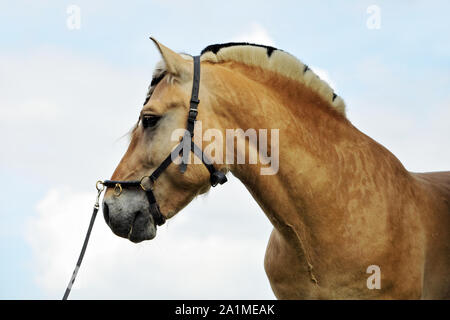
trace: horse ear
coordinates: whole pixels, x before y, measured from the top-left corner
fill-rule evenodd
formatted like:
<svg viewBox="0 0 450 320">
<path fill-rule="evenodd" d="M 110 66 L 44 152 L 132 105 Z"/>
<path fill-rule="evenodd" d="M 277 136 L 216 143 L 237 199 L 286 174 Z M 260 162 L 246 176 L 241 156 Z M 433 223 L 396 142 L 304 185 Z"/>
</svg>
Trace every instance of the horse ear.
<svg viewBox="0 0 450 320">
<path fill-rule="evenodd" d="M 177 76 L 181 77 L 189 75 L 192 73 L 192 65 L 185 59 L 179 54 L 168 48 L 160 43 L 152 37 L 149 38 L 154 42 L 162 57 L 165 63 L 167 71 L 171 74 Z"/>
</svg>

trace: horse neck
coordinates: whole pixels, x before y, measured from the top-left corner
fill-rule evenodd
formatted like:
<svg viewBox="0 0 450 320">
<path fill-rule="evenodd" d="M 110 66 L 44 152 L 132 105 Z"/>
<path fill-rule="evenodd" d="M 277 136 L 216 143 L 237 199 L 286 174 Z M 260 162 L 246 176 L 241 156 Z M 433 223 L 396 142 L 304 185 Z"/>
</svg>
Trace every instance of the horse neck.
<svg viewBox="0 0 450 320">
<path fill-rule="evenodd" d="M 217 71 L 208 88 L 210 104 L 210 124 L 223 130 L 228 128 L 255 129 L 279 129 L 279 169 L 276 175 L 261 175 L 261 164 L 229 164 L 228 168 L 236 177 L 242 181 L 276 228 L 287 237 L 298 239 L 302 232 L 304 239 L 313 239 L 331 222 L 338 222 L 342 208 L 346 208 L 363 175 L 369 175 L 382 167 L 404 169 L 398 160 L 383 147 L 356 129 L 345 117 L 334 110 L 312 90 L 296 82 L 280 77 L 273 79 L 273 75 L 267 76 L 264 71 L 243 66 L 231 65 L 241 72 L 231 72 L 222 67 Z M 380 158 L 387 161 L 378 164 Z"/>
</svg>

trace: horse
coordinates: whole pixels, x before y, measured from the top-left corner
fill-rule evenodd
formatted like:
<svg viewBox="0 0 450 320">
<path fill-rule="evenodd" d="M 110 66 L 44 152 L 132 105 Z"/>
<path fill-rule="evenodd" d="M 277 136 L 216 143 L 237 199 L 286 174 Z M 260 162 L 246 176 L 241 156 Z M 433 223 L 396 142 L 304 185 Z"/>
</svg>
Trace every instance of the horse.
<svg viewBox="0 0 450 320">
<path fill-rule="evenodd" d="M 229 128 L 279 130 L 279 141 L 268 140 L 268 152 L 279 150 L 278 168 L 271 174 L 261 174 L 267 163 L 262 155 L 257 163 L 237 163 L 226 158 L 226 144 L 213 142 L 215 148 L 214 168 L 225 175 L 230 172 L 243 183 L 262 209 L 273 226 L 264 259 L 264 267 L 273 292 L 278 299 L 450 299 L 450 172 L 413 173 L 408 171 L 391 152 L 355 127 L 346 116 L 344 100 L 338 95 L 306 65 L 289 53 L 273 47 L 246 43 L 227 43 L 208 46 L 202 51 L 199 60 L 201 71 L 197 125 L 201 121 L 202 129 L 213 129 L 224 134 Z M 171 134 L 178 129 L 184 127 L 192 109 L 191 92 L 194 81 L 194 60 L 192 56 L 177 53 L 151 37 L 162 58 L 156 68 L 138 121 L 132 130 L 130 144 L 110 180 L 139 180 L 157 167 L 179 143 Z M 138 242 L 155 238 L 157 225 L 144 191 L 137 187 L 123 188 L 119 185 L 107 188 L 103 201 L 105 221 L 116 235 Z M 188 155 L 190 162 L 182 171 L 176 165 L 168 166 L 151 188 L 163 218 L 171 219 L 197 196 L 210 191 L 210 174 L 201 161 L 196 163 L 194 153 Z M 259 146 L 245 135 L 236 135 L 234 161 L 239 153 L 252 150 L 260 153 Z M 378 276 L 378 285 L 369 285 L 372 276 Z M 369 277 L 368 270 L 375 270 L 380 273 Z M 238 150 L 239 142 L 246 150 Z"/>
</svg>

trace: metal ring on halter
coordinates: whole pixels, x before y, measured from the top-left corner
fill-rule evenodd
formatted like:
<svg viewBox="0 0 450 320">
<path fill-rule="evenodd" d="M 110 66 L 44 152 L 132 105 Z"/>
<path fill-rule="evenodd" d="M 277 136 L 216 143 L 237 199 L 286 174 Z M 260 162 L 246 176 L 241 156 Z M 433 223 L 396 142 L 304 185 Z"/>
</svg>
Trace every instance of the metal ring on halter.
<svg viewBox="0 0 450 320">
<path fill-rule="evenodd" d="M 96 183 L 96 188 L 98 192 L 102 192 L 104 189 L 105 188 L 104 183 L 102 180 L 98 180 Z"/>
<path fill-rule="evenodd" d="M 114 187 L 114 196 L 118 197 L 122 193 L 122 189 L 123 190 L 121 185 L 120 183 L 116 183 L 116 185 Z"/>
<path fill-rule="evenodd" d="M 150 176 L 143 176 L 140 181 L 139 184 L 142 190 L 146 192 L 149 190 L 153 190 L 153 188 L 154 182 Z M 150 183 L 150 188 L 145 188 L 143 184 L 143 182 L 145 178 L 149 178 L 148 179 Z"/>
</svg>

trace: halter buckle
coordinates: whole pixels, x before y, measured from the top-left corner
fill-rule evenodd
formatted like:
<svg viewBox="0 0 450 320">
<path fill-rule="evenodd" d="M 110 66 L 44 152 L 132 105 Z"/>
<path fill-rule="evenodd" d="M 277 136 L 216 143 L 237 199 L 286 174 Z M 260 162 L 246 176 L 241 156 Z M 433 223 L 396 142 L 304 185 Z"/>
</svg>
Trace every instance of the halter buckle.
<svg viewBox="0 0 450 320">
<path fill-rule="evenodd" d="M 198 110 L 194 108 L 191 107 L 189 110 L 189 115 L 188 120 L 195 121 L 196 118 L 198 114 Z"/>
</svg>

